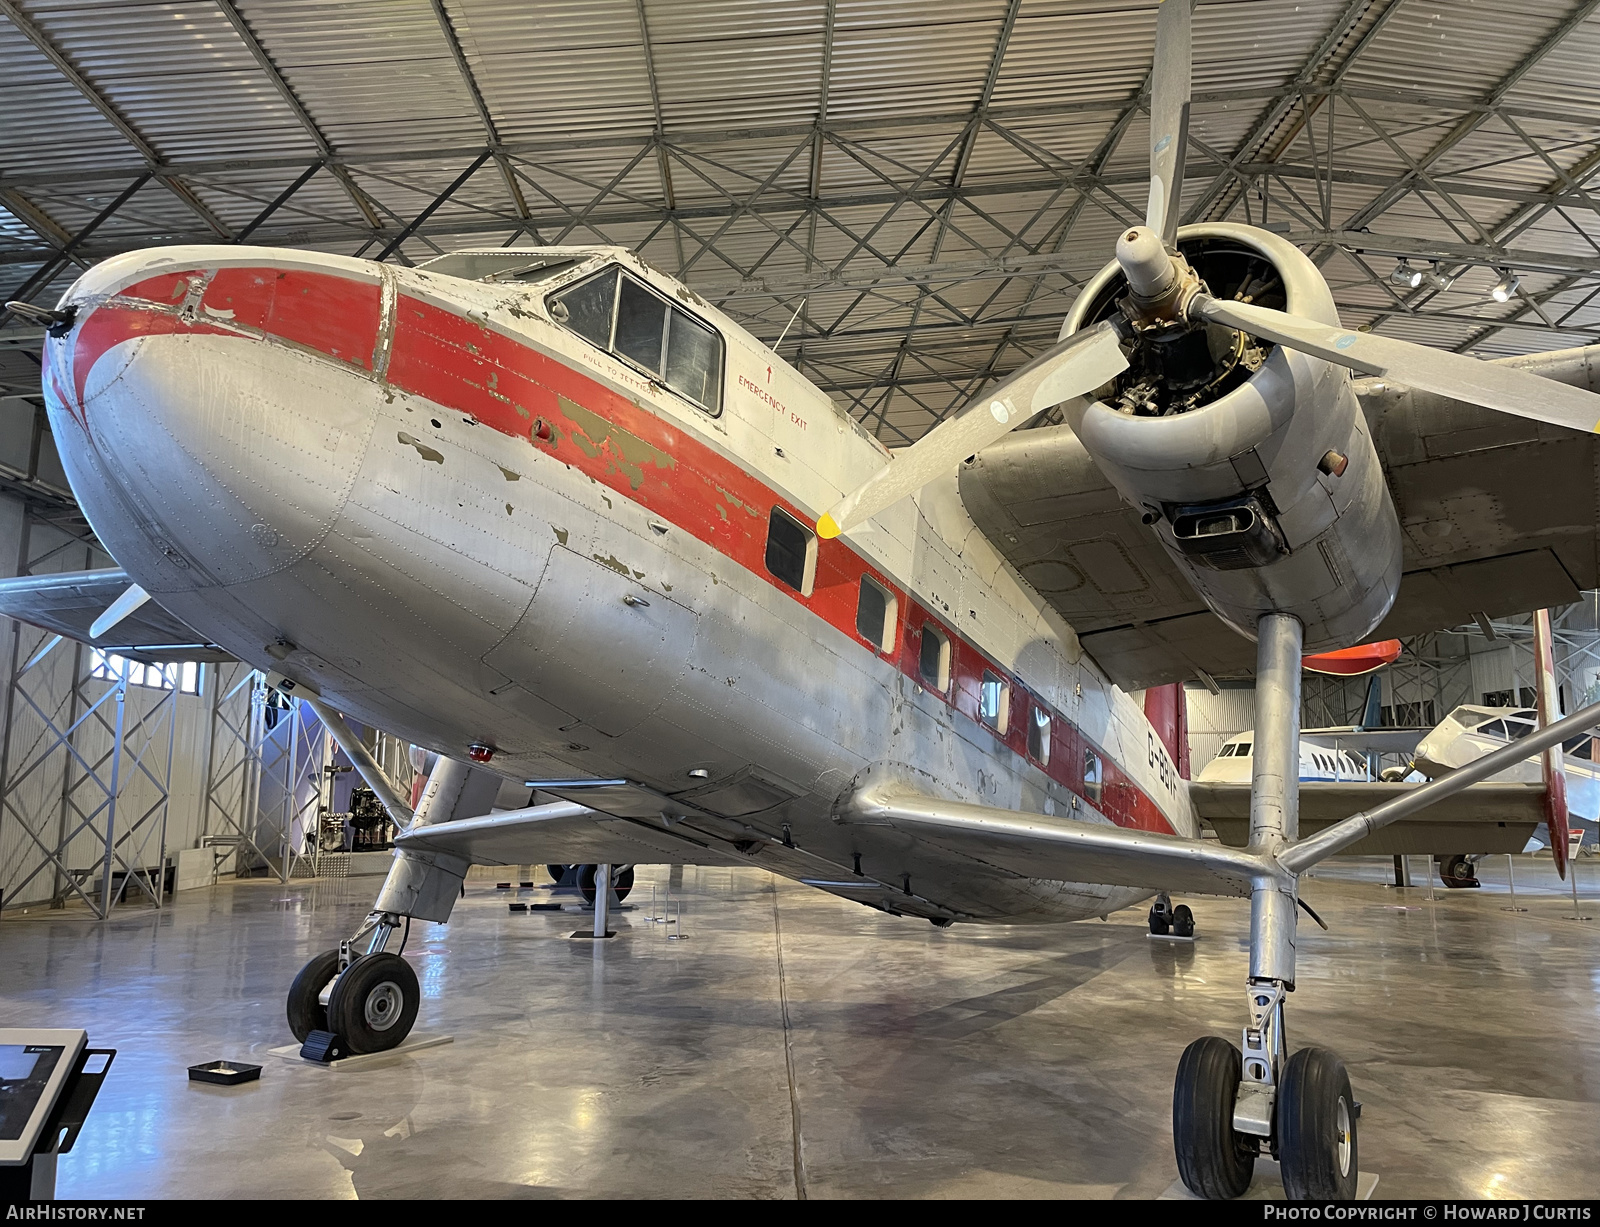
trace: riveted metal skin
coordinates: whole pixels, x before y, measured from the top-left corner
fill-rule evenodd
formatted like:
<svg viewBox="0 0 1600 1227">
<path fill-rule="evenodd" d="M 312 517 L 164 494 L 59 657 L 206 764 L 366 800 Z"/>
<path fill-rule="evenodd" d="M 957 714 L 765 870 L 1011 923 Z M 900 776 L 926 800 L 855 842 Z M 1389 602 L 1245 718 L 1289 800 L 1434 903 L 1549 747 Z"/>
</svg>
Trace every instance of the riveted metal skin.
<svg viewBox="0 0 1600 1227">
<path fill-rule="evenodd" d="M 154 249 L 100 263 L 68 293 L 78 321 L 48 354 L 47 399 L 70 478 L 103 542 L 160 604 L 243 659 L 312 688 L 331 708 L 450 756 L 475 743 L 495 746 L 491 769 L 504 779 L 627 778 L 667 796 L 684 790 L 686 764 L 706 769 L 712 783 L 758 774 L 766 800 L 752 809 L 720 799 L 730 829 L 705 842 L 710 863 L 745 859 L 889 910 L 964 921 L 1049 922 L 1105 914 L 1150 893 L 1144 889 L 1034 879 L 865 823 L 839 821 L 853 792 L 890 781 L 949 800 L 1190 836 L 1198 833 L 1183 783 L 1136 704 L 1083 657 L 1072 631 L 973 526 L 951 474 L 837 541 L 819 541 L 810 591 L 789 589 L 763 556 L 774 506 L 805 524 L 886 462 L 885 450 L 781 359 L 689 291 L 619 249 L 571 249 L 572 268 L 540 285 L 492 284 L 320 254 L 238 246 Z M 553 320 L 547 297 L 611 264 L 716 330 L 723 340 L 722 394 L 716 415 Z M 442 913 L 457 870 L 404 857 L 383 910 Z M 864 574 L 894 596 L 894 625 L 874 641 L 858 632 L 857 595 Z M 918 673 L 925 624 L 951 639 L 950 683 L 941 693 Z M 1003 730 L 979 710 L 986 675 L 1010 687 L 1012 718 Z M 1037 706 L 1053 724 L 1048 764 L 1029 758 L 1024 717 Z M 868 892 L 845 890 L 859 863 Z"/>
</svg>

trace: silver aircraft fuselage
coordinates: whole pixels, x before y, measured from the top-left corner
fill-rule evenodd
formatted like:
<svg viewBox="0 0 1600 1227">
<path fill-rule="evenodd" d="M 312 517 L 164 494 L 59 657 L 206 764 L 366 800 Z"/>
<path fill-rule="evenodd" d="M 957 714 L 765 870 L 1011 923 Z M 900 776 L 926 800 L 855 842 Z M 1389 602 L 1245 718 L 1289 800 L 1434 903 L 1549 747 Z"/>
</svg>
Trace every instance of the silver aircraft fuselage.
<svg viewBox="0 0 1600 1227">
<path fill-rule="evenodd" d="M 739 819 L 834 865 L 907 886 L 894 911 L 989 922 L 1051 922 L 1104 914 L 1149 892 L 1018 877 L 881 828 L 836 822 L 841 798 L 887 776 L 938 797 L 1197 835 L 1184 784 L 1136 700 L 1107 683 L 1061 620 L 977 530 L 958 499 L 954 474 L 841 540 L 813 541 L 807 589 L 790 588 L 766 564 L 774 506 L 808 529 L 818 513 L 886 461 L 885 450 L 782 359 L 688 289 L 619 249 L 553 249 L 573 265 L 538 285 L 489 283 L 319 253 L 240 247 L 173 247 L 124 255 L 95 266 L 67 294 L 77 316 L 47 347 L 45 391 L 64 466 L 87 517 L 120 565 L 169 611 L 255 667 L 279 672 L 356 718 L 458 759 L 476 742 L 494 748 L 493 769 L 516 779 L 629 777 L 670 795 L 730 780 L 752 810 Z M 724 345 L 720 410 L 715 415 L 556 321 L 549 295 L 613 263 L 717 332 Z M 882 641 L 861 634 L 857 617 L 863 575 L 893 598 Z M 922 626 L 931 620 L 949 640 L 943 693 L 922 673 Z"/>
</svg>

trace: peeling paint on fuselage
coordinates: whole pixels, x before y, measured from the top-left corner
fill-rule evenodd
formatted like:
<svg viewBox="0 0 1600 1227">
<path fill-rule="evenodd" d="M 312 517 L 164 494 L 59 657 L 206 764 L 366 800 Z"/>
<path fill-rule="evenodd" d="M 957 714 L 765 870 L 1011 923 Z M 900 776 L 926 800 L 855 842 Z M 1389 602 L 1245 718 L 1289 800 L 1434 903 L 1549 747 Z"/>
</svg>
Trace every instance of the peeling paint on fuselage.
<svg viewBox="0 0 1600 1227">
<path fill-rule="evenodd" d="M 605 419 L 564 396 L 559 396 L 558 401 L 562 410 L 577 426 L 571 438 L 590 458 L 600 458 L 603 454 L 628 479 L 632 489 L 637 491 L 643 482 L 645 464 L 669 471 L 676 468 L 675 458 L 616 424 Z"/>
<path fill-rule="evenodd" d="M 767 507 L 774 499 L 804 519 L 830 496 L 826 482 L 849 483 L 883 459 L 870 442 L 833 413 L 825 399 L 724 319 L 713 317 L 730 339 L 728 387 L 741 363 L 748 378 L 788 378 L 787 402 L 806 404 L 813 428 L 799 443 L 762 406 L 729 403 L 718 420 L 629 382 L 637 377 L 543 320 L 454 306 L 477 338 L 456 351 L 489 362 L 510 335 L 570 368 L 573 395 L 527 376 L 529 405 L 571 423 L 570 440 L 590 463 L 588 472 L 558 433 L 547 441 L 495 418 L 501 398 L 435 397 L 348 369 L 309 372 L 322 406 L 367 397 L 367 436 L 419 409 L 449 420 L 429 446 L 400 431 L 400 441 L 441 467 L 396 469 L 391 448 L 362 446 L 348 499 L 327 511 L 317 536 L 284 563 L 300 585 L 204 588 L 193 577 L 166 583 L 175 612 L 251 661 L 278 634 L 303 647 L 284 669 L 303 673 L 355 715 L 450 753 L 471 739 L 498 742 L 497 769 L 562 776 L 625 773 L 673 791 L 685 762 L 714 759 L 727 774 L 752 767 L 789 782 L 798 797 L 780 815 L 799 841 L 845 869 L 858 854 L 881 879 L 905 872 L 971 919 L 1057 920 L 1099 913 L 1131 893 L 1028 881 L 832 821 L 832 805 L 854 784 L 889 771 L 944 795 L 1038 812 L 1065 811 L 1073 799 L 967 714 L 965 690 L 947 699 L 929 694 L 854 634 L 855 576 L 828 570 L 806 603 L 775 584 L 760 562 Z M 904 593 L 894 652 L 912 642 L 908 609 L 935 587 L 981 584 L 988 594 L 984 627 L 950 626 L 1085 727 L 1116 759 L 1137 769 L 1144 751 L 1121 732 L 1133 705 L 1082 669 L 1029 590 L 1004 572 L 957 504 L 935 514 L 910 505 L 911 514 L 829 558 L 861 558 Z M 645 636 L 643 669 L 660 673 L 662 700 L 641 707 L 636 728 L 575 739 L 568 730 L 593 717 L 550 706 L 532 674 L 526 684 L 490 667 L 500 646 L 523 641 L 532 652 L 559 628 L 560 608 L 534 613 L 549 548 L 566 548 L 622 582 L 674 595 L 627 607 L 678 619 Z M 502 495 L 508 472 L 526 474 L 526 513 L 551 524 L 558 546 L 535 546 L 507 522 Z M 667 503 L 698 504 L 705 534 L 652 532 L 653 515 L 686 527 Z M 627 428 L 584 406 L 586 380 L 632 416 Z M 431 278 L 437 304 L 490 294 L 490 288 Z M 953 579 L 925 571 L 932 547 L 957 560 Z M 407 300 L 401 345 L 432 317 Z M 589 659 L 563 662 L 590 671 L 614 664 L 603 646 Z M 404 270 L 386 270 L 406 295 L 423 293 Z M 774 437 L 786 442 L 783 471 L 773 474 Z M 247 376 L 226 368 L 216 378 L 237 390 Z M 700 457 L 687 470 L 674 438 Z M 1081 680 L 1093 693 L 1081 704 L 1070 698 Z M 613 590 L 601 612 L 624 606 Z M 378 662 L 339 670 L 325 662 Z"/>
</svg>

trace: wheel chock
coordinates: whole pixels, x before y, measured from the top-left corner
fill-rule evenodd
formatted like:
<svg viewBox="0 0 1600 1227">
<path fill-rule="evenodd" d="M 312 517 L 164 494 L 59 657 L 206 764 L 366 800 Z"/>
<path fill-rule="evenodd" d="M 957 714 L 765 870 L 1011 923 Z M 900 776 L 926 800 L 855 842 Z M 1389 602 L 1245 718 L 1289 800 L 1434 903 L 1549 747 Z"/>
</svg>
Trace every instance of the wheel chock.
<svg viewBox="0 0 1600 1227">
<path fill-rule="evenodd" d="M 343 1042 L 337 1034 L 331 1031 L 313 1030 L 307 1037 L 300 1051 L 300 1056 L 304 1059 L 319 1063 L 327 1064 L 345 1055 L 343 1049 Z"/>
</svg>

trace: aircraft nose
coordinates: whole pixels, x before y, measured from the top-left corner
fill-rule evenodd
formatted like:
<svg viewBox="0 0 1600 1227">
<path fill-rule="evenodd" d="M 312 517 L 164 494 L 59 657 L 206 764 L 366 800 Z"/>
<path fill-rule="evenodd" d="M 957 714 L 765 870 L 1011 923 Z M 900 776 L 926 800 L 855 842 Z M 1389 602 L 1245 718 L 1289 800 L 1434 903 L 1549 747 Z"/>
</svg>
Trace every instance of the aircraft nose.
<svg viewBox="0 0 1600 1227">
<path fill-rule="evenodd" d="M 361 265 L 328 267 L 312 255 L 234 247 L 161 249 L 116 258 L 94 268 L 69 291 L 65 303 L 77 309 L 69 333 L 51 341 L 46 393 L 69 478 L 91 523 L 118 561 L 146 585 L 170 591 L 246 582 L 289 567 L 313 549 L 332 525 L 360 466 L 374 419 L 379 386 L 372 371 L 381 311 L 381 281 Z"/>
</svg>

